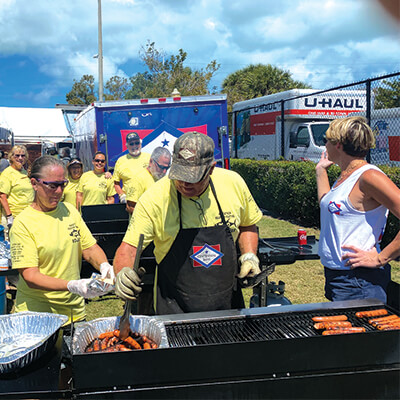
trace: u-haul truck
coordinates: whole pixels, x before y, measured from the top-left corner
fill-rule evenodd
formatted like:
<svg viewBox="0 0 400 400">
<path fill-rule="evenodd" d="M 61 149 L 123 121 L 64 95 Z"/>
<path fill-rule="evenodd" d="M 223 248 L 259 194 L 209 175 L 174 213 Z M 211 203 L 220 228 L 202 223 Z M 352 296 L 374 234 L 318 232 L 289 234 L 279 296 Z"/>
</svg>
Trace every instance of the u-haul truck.
<svg viewBox="0 0 400 400">
<path fill-rule="evenodd" d="M 352 90 L 334 91 L 316 94 L 316 89 L 294 89 L 292 90 L 235 103 L 233 107 L 233 142 L 231 157 L 272 160 L 282 158 L 289 160 L 310 160 L 317 163 L 322 153 L 325 149 L 323 138 L 331 120 L 337 118 L 344 117 L 355 112 L 366 112 L 366 98 L 364 90 Z M 281 116 L 281 103 L 284 99 L 284 127 L 282 135 Z"/>
</svg>

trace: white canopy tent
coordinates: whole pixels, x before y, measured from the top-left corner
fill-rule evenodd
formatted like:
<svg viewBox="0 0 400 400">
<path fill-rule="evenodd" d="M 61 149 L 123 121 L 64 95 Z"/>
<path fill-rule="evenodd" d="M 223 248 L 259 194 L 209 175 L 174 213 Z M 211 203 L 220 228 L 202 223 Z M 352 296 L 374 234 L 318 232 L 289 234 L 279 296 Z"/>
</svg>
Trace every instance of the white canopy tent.
<svg viewBox="0 0 400 400">
<path fill-rule="evenodd" d="M 6 140 L 11 143 L 11 133 L 16 143 L 25 142 L 23 143 L 48 142 L 57 143 L 71 140 L 71 135 L 67 129 L 62 110 L 61 109 L 35 108 L 0 107 L 0 139 Z"/>
</svg>

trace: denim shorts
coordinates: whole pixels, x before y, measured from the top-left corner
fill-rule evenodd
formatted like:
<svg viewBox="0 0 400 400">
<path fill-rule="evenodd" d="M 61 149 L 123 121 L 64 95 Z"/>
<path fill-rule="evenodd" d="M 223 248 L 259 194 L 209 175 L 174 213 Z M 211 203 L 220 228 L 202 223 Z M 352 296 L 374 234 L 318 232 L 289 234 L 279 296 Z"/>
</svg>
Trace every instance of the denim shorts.
<svg viewBox="0 0 400 400">
<path fill-rule="evenodd" d="M 391 266 L 388 264 L 381 268 L 369 268 L 361 267 L 350 270 L 335 270 L 324 267 L 325 277 L 325 296 L 328 300 L 335 301 L 374 298 L 386 303 L 387 299 L 386 291 L 391 278 Z"/>
</svg>

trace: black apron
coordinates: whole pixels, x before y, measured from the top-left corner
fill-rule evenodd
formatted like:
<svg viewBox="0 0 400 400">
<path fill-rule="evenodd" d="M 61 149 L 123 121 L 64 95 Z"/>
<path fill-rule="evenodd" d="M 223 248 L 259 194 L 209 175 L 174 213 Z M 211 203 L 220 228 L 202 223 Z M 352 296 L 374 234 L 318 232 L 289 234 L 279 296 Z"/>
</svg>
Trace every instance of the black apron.
<svg viewBox="0 0 400 400">
<path fill-rule="evenodd" d="M 178 198 L 180 229 L 169 251 L 158 267 L 156 310 L 158 315 L 188 312 L 198 312 L 231 309 L 245 307 L 241 290 L 237 288 L 235 277 L 238 269 L 236 247 L 231 233 L 219 204 L 213 184 L 210 179 L 210 186 L 217 203 L 222 224 L 211 227 L 182 229 L 181 212 L 181 193 L 177 192 Z"/>
</svg>

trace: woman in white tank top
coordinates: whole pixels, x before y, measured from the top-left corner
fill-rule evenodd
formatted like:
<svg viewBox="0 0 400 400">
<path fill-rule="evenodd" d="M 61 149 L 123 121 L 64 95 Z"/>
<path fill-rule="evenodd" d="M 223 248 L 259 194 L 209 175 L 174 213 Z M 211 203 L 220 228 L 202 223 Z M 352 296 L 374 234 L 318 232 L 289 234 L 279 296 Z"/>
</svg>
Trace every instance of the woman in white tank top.
<svg viewBox="0 0 400 400">
<path fill-rule="evenodd" d="M 387 263 L 400 255 L 400 231 L 393 240 L 381 251 L 379 244 L 383 234 L 389 209 L 397 218 L 400 218 L 400 189 L 378 168 L 367 163 L 364 158 L 376 140 L 364 117 L 349 117 L 333 121 L 326 133 L 326 150 L 316 167 L 318 198 L 321 209 L 321 229 L 319 245 L 319 253 L 321 261 L 325 268 L 325 295 L 330 300 L 340 300 L 374 298 L 386 302 L 386 289 L 390 279 L 390 267 Z M 331 189 L 326 171 L 334 162 L 341 168 L 341 174 Z"/>
</svg>

